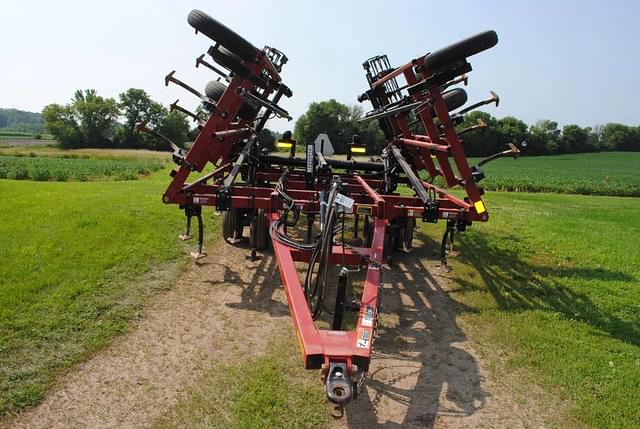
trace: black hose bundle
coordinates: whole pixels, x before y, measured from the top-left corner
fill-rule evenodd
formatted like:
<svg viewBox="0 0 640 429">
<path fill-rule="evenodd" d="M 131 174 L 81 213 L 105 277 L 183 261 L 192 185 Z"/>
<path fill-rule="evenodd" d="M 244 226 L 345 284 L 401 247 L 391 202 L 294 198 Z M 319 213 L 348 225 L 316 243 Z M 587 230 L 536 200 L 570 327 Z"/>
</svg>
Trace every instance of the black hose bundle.
<svg viewBox="0 0 640 429">
<path fill-rule="evenodd" d="M 295 240 L 290 237 L 285 233 L 281 231 L 282 226 L 293 227 L 298 224 L 297 223 L 300 217 L 300 209 L 295 205 L 294 200 L 284 191 L 288 177 L 288 169 L 285 169 L 283 174 L 280 178 L 275 190 L 283 201 L 284 211 L 277 221 L 272 223 L 270 227 L 270 236 L 274 239 L 290 247 L 300 250 L 314 250 L 318 243 L 302 243 Z M 289 212 L 293 212 L 293 219 L 290 221 L 288 220 Z"/>
<path fill-rule="evenodd" d="M 325 288 L 329 265 L 329 261 L 333 248 L 334 236 L 336 233 L 336 225 L 338 218 L 338 214 L 335 201 L 338 193 L 339 183 L 334 181 L 327 202 L 328 211 L 325 220 L 323 229 L 311 256 L 305 278 L 304 287 L 305 295 L 314 319 L 317 319 L 321 314 L 324 307 Z M 317 264 L 317 271 L 314 277 L 314 271 Z"/>
<path fill-rule="evenodd" d="M 312 252 L 305 278 L 304 285 L 305 296 L 314 319 L 319 317 L 324 307 L 325 288 L 329 265 L 329 259 L 331 255 L 338 218 L 338 213 L 335 200 L 340 186 L 339 182 L 334 182 L 328 197 L 327 205 L 328 209 L 323 229 L 313 243 L 303 243 L 295 240 L 287 235 L 284 231 L 284 226 L 291 227 L 296 225 L 300 217 L 300 210 L 295 204 L 294 200 L 285 191 L 288 174 L 288 169 L 285 169 L 275 189 L 282 201 L 284 210 L 276 222 L 272 222 L 270 229 L 270 234 L 272 238 L 285 245 L 300 250 L 308 250 Z M 290 211 L 293 215 L 293 220 L 288 220 Z M 316 266 L 318 271 L 314 274 Z"/>
</svg>

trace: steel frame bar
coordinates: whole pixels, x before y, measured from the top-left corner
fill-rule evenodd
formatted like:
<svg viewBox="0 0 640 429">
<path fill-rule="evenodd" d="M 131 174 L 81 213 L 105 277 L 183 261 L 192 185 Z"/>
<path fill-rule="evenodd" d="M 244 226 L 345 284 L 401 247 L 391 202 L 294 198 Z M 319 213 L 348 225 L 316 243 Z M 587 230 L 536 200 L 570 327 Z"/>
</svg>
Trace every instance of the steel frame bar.
<svg viewBox="0 0 640 429">
<path fill-rule="evenodd" d="M 310 369 L 319 369 L 333 362 L 345 362 L 350 372 L 354 363 L 366 370 L 369 365 L 377 318 L 385 231 L 389 222 L 384 219 L 375 219 L 371 249 L 350 249 L 348 259 L 357 265 L 366 260 L 367 269 L 355 331 L 339 331 L 318 329 L 312 319 L 296 267 L 295 261 L 308 261 L 309 254 L 291 248 L 275 239 L 272 242 L 282 281 L 286 294 L 305 368 Z M 335 260 L 343 257 L 343 250 L 341 246 L 333 246 L 331 258 Z M 279 215 L 272 212 L 268 217 L 269 222 L 277 222 Z"/>
</svg>

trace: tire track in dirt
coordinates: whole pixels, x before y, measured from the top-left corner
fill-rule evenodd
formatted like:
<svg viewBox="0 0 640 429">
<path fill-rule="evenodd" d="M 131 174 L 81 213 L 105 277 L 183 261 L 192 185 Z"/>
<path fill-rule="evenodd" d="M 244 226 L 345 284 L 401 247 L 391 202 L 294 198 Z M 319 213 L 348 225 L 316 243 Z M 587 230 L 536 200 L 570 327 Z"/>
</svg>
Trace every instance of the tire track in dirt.
<svg viewBox="0 0 640 429">
<path fill-rule="evenodd" d="M 219 362 L 263 354 L 271 333 L 282 332 L 281 326 L 291 323 L 274 256 L 270 252 L 257 262 L 247 261 L 247 248 L 230 246 L 220 241 L 209 250 L 209 256 L 189 268 L 172 289 L 153 298 L 146 310 L 143 319 L 111 346 L 88 361 L 79 365 L 54 387 L 43 403 L 19 416 L 1 421 L 0 426 L 16 428 L 147 427 L 177 402 L 187 387 L 202 380 L 204 374 Z M 447 279 L 439 275 L 434 262 L 425 258 L 426 251 L 421 249 L 398 258 L 392 269 L 384 273 L 383 308 L 369 377 L 358 399 L 348 406 L 343 419 L 329 422 L 329 427 L 374 428 L 378 427 L 495 428 L 544 427 L 543 415 L 536 404 L 523 402 L 489 376 L 485 364 L 481 362 L 456 319 L 458 308 L 446 292 Z"/>
<path fill-rule="evenodd" d="M 385 271 L 381 314 L 370 372 L 364 388 L 357 400 L 347 407 L 344 420 L 337 423 L 336 427 L 365 428 L 520 428 L 544 427 L 545 423 L 533 399 L 524 405 L 521 397 L 515 398 L 490 376 L 485 364 L 481 361 L 457 320 L 460 308 L 449 296 L 446 291 L 449 281 L 447 274 L 441 271 L 433 259 L 429 260 L 424 244 L 416 241 L 413 253 L 396 256 L 390 270 Z"/>
<path fill-rule="evenodd" d="M 273 257 L 267 256 L 256 262 L 248 262 L 246 249 L 233 247 L 220 241 L 209 250 L 209 256 L 194 264 L 178 280 L 172 289 L 153 298 L 145 311 L 141 321 L 104 351 L 76 367 L 57 384 L 41 404 L 19 416 L 0 421 L 0 427 L 23 428 L 138 428 L 148 426 L 177 400 L 186 387 L 196 382 L 217 363 L 245 354 L 253 355 L 260 354 L 267 344 L 270 333 L 287 320 L 288 310 Z"/>
</svg>

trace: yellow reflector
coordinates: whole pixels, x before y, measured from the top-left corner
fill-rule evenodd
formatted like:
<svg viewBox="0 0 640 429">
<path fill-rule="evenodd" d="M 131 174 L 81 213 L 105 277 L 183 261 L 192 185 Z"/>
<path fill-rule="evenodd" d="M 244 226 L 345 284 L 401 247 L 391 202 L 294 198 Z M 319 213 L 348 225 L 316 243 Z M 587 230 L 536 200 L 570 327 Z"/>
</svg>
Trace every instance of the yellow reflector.
<svg viewBox="0 0 640 429">
<path fill-rule="evenodd" d="M 292 143 L 278 141 L 277 143 L 277 147 L 280 148 L 285 149 L 289 149 L 293 146 Z"/>
<path fill-rule="evenodd" d="M 482 201 L 481 200 L 474 203 L 474 206 L 477 213 L 480 214 L 484 213 L 486 210 L 486 209 Z"/>
<path fill-rule="evenodd" d="M 362 154 L 366 153 L 366 148 L 364 147 L 351 147 L 351 152 L 354 153 L 362 153 Z"/>
</svg>

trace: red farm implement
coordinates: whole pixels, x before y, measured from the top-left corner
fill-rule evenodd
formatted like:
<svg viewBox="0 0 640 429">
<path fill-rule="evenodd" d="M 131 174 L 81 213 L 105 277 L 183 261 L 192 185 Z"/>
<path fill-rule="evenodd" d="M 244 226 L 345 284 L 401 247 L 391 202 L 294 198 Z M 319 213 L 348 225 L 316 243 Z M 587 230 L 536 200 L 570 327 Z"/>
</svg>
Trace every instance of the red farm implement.
<svg viewBox="0 0 640 429">
<path fill-rule="evenodd" d="M 479 165 L 492 159 L 519 153 L 514 146 L 470 168 L 460 135 L 483 124 L 457 131 L 464 113 L 483 104 L 498 103 L 497 95 L 452 114 L 468 100 L 465 90 L 453 86 L 464 81 L 471 67 L 466 58 L 496 45 L 498 35 L 490 30 L 393 68 L 385 55 L 370 58 L 363 64 L 369 87 L 357 100 L 370 102 L 373 108 L 362 120 L 377 120 L 388 142 L 379 161 L 363 161 L 352 158 L 365 144 L 355 135 L 346 160 L 324 156 L 324 148 L 306 141 L 305 157 L 295 157 L 295 140 L 284 139 L 291 149 L 289 155 L 271 155 L 260 143 L 258 136 L 268 119 L 274 116 L 291 119 L 287 111 L 278 105 L 281 98 L 293 95 L 280 76 L 288 57 L 268 45 L 262 51 L 205 13 L 195 10 L 188 15 L 189 25 L 215 42 L 206 52 L 216 65 L 199 56 L 195 66 L 204 66 L 221 76 L 219 80 L 210 82 L 202 93 L 177 79 L 172 71 L 165 81 L 181 86 L 200 99 L 204 108 L 194 114 L 174 103 L 171 108 L 183 112 L 198 122 L 200 132 L 188 152 L 173 144 L 173 159 L 178 166 L 171 174 L 172 180 L 162 198 L 165 203 L 178 204 L 187 216 L 187 231 L 181 238 L 188 239 L 192 216 L 197 218 L 199 231 L 198 248 L 193 257 L 203 257 L 202 206 L 212 206 L 223 213 L 223 237 L 230 244 L 241 239 L 244 227 L 249 226 L 252 257 L 272 243 L 306 369 L 321 369 L 329 400 L 341 406 L 356 396 L 370 366 L 380 304 L 383 260 L 393 249 L 410 248 L 417 218 L 427 223 L 446 222 L 442 250 L 443 264 L 447 240 L 454 231 L 463 231 L 475 221 L 488 221 L 488 211 L 482 199 L 483 191 L 477 184 L 484 175 Z M 459 199 L 432 183 L 439 175 L 447 187 L 462 186 L 467 196 Z M 215 169 L 188 183 L 191 172 L 201 172 L 209 162 Z M 356 299 L 353 279 L 358 276 L 362 282 Z M 141 128 L 163 138 L 142 124 Z"/>
</svg>

